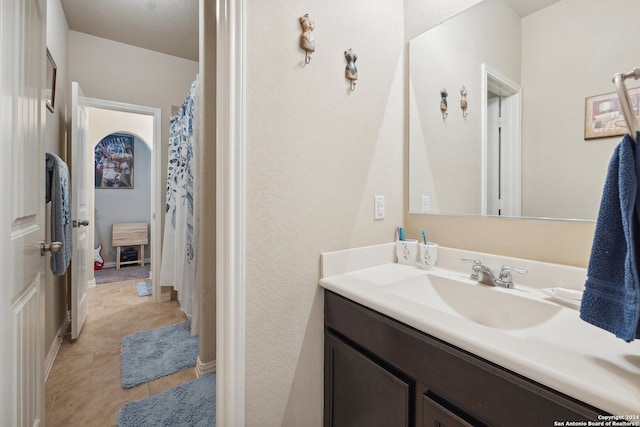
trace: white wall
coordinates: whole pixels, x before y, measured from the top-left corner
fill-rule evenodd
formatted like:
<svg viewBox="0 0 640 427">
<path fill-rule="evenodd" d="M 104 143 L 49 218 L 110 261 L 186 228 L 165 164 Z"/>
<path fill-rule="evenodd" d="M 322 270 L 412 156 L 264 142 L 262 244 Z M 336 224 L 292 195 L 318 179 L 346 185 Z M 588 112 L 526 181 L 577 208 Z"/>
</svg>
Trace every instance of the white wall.
<svg viewBox="0 0 640 427">
<path fill-rule="evenodd" d="M 198 73 L 198 63 L 180 58 L 92 36 L 74 31 L 69 31 L 68 43 L 69 49 L 69 80 L 79 82 L 86 96 L 96 98 L 161 108 L 167 131 L 162 133 L 168 136 L 168 121 L 171 105 L 181 105 Z"/>
<path fill-rule="evenodd" d="M 639 65 L 640 55 L 638 21 L 640 14 L 640 2 L 625 0 L 564 0 L 522 20 L 522 51 L 523 114 L 522 147 L 523 163 L 522 215 L 527 216 L 547 216 L 565 218 L 596 218 L 608 164 L 612 153 L 621 137 L 591 140 L 584 140 L 585 98 L 616 91 L 611 79 L 615 73 L 628 71 Z M 627 87 L 637 87 L 640 83 L 630 80 Z"/>
<path fill-rule="evenodd" d="M 249 0 L 247 6 L 247 190 L 246 349 L 246 426 L 321 426 L 323 393 L 323 292 L 318 288 L 320 252 L 392 241 L 396 227 L 404 218 L 403 57 L 403 2 L 357 0 L 296 3 L 284 0 L 265 1 Z M 303 66 L 305 52 L 298 47 L 301 30 L 298 18 L 307 12 L 315 23 L 316 52 L 309 65 Z M 349 92 L 349 84 L 344 75 L 346 63 L 343 52 L 351 47 L 358 55 L 359 80 L 355 92 Z M 373 221 L 373 197 L 377 194 L 386 196 L 386 219 Z"/>
</svg>

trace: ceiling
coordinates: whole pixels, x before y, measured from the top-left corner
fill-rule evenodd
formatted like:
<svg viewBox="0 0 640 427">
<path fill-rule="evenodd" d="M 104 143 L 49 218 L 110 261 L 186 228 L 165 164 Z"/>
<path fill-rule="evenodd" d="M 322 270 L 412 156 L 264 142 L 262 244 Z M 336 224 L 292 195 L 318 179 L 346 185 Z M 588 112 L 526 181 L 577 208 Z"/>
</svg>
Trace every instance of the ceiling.
<svg viewBox="0 0 640 427">
<path fill-rule="evenodd" d="M 530 14 L 534 13 L 559 1 L 560 0 L 505 0 L 522 18 Z"/>
<path fill-rule="evenodd" d="M 199 53 L 198 41 L 199 37 L 199 0 L 61 0 L 62 5 L 70 30 L 79 32 L 191 60 L 198 61 Z"/>
</svg>

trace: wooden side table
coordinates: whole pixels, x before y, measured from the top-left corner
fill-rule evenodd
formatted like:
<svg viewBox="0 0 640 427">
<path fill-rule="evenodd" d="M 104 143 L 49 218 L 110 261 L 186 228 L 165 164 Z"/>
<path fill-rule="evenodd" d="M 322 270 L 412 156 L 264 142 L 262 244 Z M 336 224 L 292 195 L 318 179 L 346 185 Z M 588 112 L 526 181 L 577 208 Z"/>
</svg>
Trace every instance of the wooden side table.
<svg viewBox="0 0 640 427">
<path fill-rule="evenodd" d="M 144 267 L 144 245 L 148 243 L 148 223 L 114 223 L 112 229 L 112 244 L 116 249 L 116 269 L 120 269 L 120 266 L 126 264 L 138 264 Z M 138 260 L 121 262 L 120 259 L 121 251 L 121 247 L 126 246 L 137 246 L 140 245 L 139 256 Z"/>
</svg>

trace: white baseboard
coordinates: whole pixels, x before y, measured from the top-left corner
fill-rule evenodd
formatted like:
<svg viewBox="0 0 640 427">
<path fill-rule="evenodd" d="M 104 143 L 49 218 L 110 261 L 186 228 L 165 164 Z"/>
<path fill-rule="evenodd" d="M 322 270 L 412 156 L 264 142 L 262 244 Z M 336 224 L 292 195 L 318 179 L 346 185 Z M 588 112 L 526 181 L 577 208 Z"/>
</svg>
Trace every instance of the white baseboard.
<svg viewBox="0 0 640 427">
<path fill-rule="evenodd" d="M 93 278 L 89 279 L 88 284 L 88 288 L 92 288 L 96 287 L 96 281 L 94 276 Z"/>
<path fill-rule="evenodd" d="M 202 363 L 202 362 L 199 356 L 198 355 L 197 362 L 195 370 L 196 368 L 196 373 L 198 377 L 201 377 L 207 374 L 211 374 L 216 372 L 216 360 L 206 363 Z"/>
<path fill-rule="evenodd" d="M 61 345 L 63 339 L 69 327 L 70 320 L 66 316 L 63 323 L 60 327 L 52 344 L 47 354 L 45 361 L 45 370 L 44 374 L 45 382 L 46 383 L 49 374 L 54 363 Z"/>
</svg>

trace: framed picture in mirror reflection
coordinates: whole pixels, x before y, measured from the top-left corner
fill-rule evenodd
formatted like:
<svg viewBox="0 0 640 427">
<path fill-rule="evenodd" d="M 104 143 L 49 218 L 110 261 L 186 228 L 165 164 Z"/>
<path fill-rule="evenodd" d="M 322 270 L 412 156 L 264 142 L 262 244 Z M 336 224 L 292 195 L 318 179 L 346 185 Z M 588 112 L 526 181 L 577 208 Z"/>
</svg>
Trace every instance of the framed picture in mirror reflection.
<svg viewBox="0 0 640 427">
<path fill-rule="evenodd" d="M 585 98 L 585 140 L 610 137 L 623 135 L 628 132 L 624 116 L 616 92 L 600 95 Z M 628 90 L 632 106 L 637 117 L 639 115 L 640 101 L 640 88 L 636 88 Z"/>
</svg>

